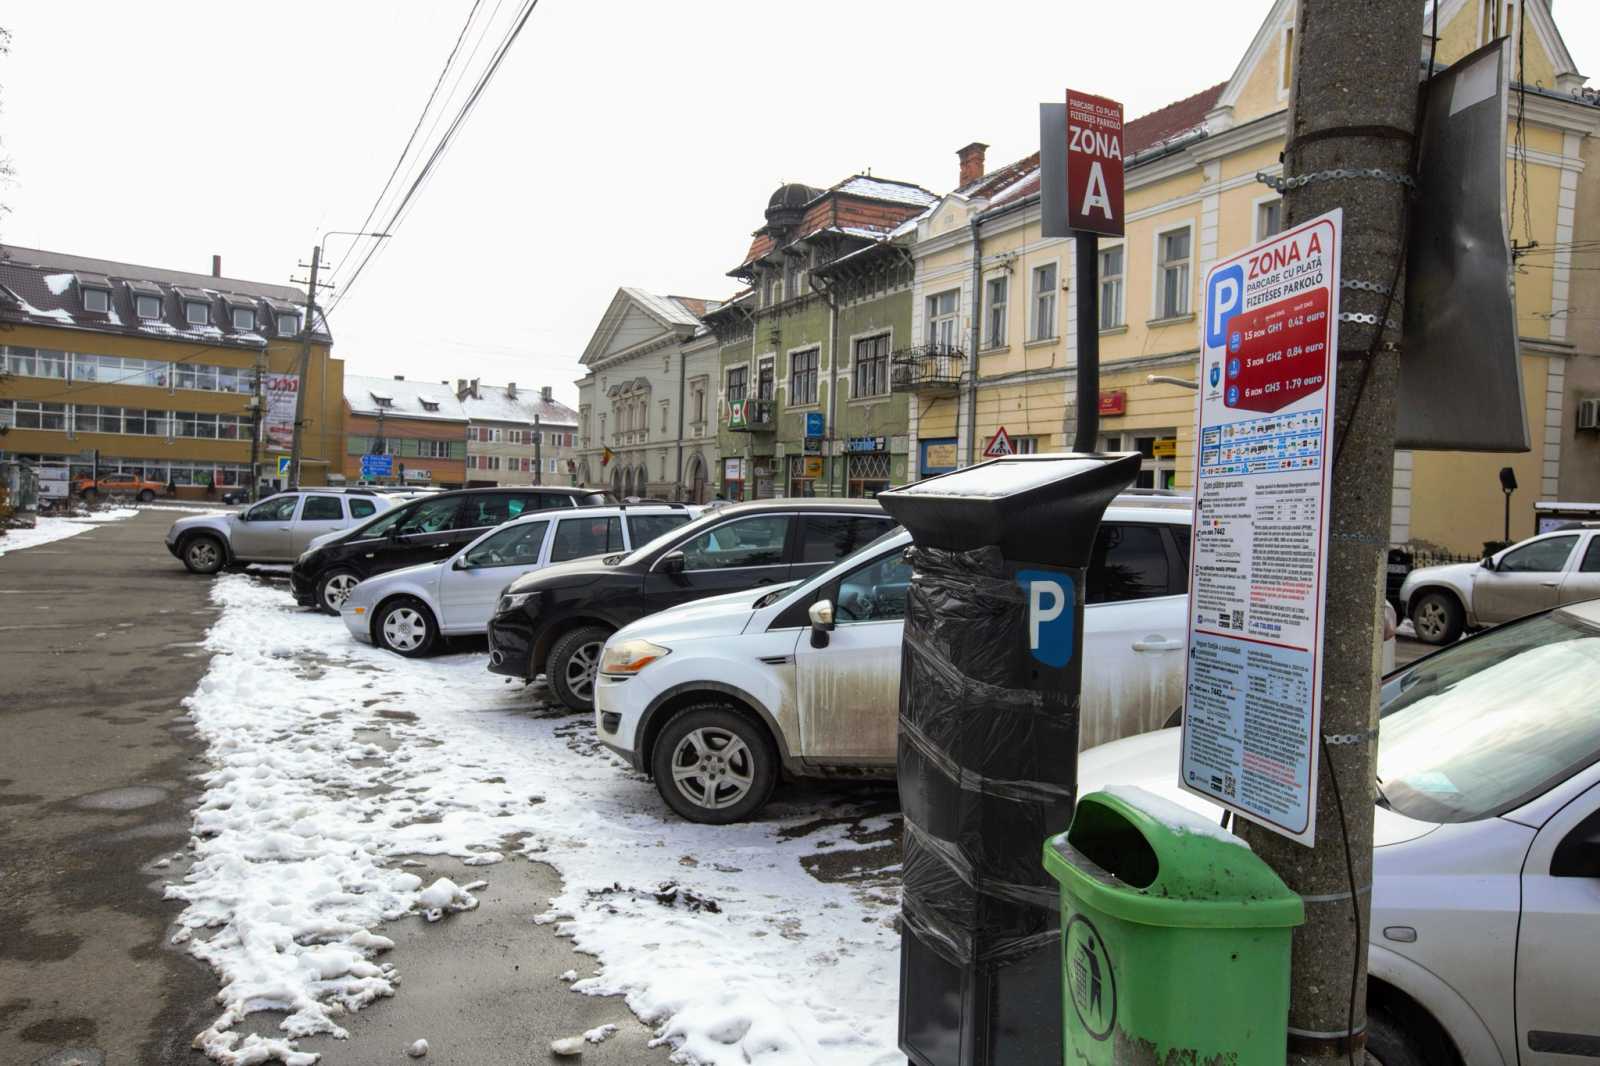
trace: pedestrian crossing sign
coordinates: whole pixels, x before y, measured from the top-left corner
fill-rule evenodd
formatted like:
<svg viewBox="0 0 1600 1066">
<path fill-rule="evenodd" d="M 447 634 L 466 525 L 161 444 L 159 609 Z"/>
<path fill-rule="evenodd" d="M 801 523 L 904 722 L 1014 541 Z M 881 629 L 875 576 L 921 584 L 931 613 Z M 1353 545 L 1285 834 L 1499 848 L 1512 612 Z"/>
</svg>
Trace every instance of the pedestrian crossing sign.
<svg viewBox="0 0 1600 1066">
<path fill-rule="evenodd" d="M 1002 425 L 990 440 L 983 453 L 986 458 L 998 458 L 1016 454 L 1006 430 Z"/>
</svg>

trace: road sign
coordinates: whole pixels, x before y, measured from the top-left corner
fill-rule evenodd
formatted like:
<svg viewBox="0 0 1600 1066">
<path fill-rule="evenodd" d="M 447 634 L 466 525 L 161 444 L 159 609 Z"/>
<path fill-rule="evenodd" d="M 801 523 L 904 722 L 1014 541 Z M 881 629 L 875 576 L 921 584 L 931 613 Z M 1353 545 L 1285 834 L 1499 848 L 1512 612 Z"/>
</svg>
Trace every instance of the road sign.
<svg viewBox="0 0 1600 1066">
<path fill-rule="evenodd" d="M 1067 220 L 1072 229 L 1110 236 L 1122 236 L 1124 232 L 1124 214 L 1123 107 L 1119 101 L 1068 90 L 1066 108 L 1067 134 L 1066 156 Z"/>
<path fill-rule="evenodd" d="M 366 478 L 392 477 L 393 463 L 393 456 L 386 454 L 366 454 L 361 457 L 361 477 Z"/>
<path fill-rule="evenodd" d="M 280 456 L 277 460 L 277 470 L 279 478 L 288 478 L 291 465 L 291 457 L 285 456 Z"/>
<path fill-rule="evenodd" d="M 1218 263 L 1207 275 L 1195 481 L 1196 516 L 1190 567 L 1187 671 L 1180 785 L 1302 844 L 1314 843 L 1321 705 L 1322 651 L 1325 603 L 1342 215 L 1337 209 Z"/>
<path fill-rule="evenodd" d="M 1014 454 L 1014 449 L 1006 430 L 1002 425 L 989 441 L 983 453 L 986 458 L 997 458 Z"/>
<path fill-rule="evenodd" d="M 805 437 L 821 437 L 825 435 L 825 415 L 819 411 L 810 411 L 805 414 Z"/>
</svg>

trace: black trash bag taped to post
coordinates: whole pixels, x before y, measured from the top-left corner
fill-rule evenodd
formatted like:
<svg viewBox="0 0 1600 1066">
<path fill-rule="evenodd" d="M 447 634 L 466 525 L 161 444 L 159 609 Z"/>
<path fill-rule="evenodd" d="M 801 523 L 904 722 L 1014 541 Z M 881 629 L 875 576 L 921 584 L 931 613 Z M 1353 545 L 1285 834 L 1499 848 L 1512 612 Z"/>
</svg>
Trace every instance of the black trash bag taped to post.
<svg viewBox="0 0 1600 1066">
<path fill-rule="evenodd" d="M 1076 695 L 1007 687 L 1003 683 L 1027 676 L 1027 603 L 998 546 L 966 551 L 913 547 L 906 554 L 913 567 L 904 631 L 899 714 L 900 791 L 905 821 L 902 919 L 907 929 L 949 964 L 994 971 L 1057 948 L 1059 892 L 1037 859 L 1037 842 L 1070 826 L 1079 728 Z"/>
</svg>

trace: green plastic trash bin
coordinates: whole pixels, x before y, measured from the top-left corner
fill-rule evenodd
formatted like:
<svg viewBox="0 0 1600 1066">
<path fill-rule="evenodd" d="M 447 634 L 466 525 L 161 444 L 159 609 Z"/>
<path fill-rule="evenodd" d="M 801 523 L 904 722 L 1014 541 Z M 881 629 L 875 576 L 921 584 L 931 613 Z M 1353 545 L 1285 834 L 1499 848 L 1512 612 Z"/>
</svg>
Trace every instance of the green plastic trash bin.
<svg viewBox="0 0 1600 1066">
<path fill-rule="evenodd" d="M 1101 1066 L 1179 1062 L 1251 1066 L 1285 1062 L 1292 930 L 1304 921 L 1303 903 L 1244 843 L 1184 807 L 1139 789 L 1113 789 L 1081 797 L 1069 830 L 1044 842 L 1044 866 L 1060 882 L 1064 1064 Z"/>
</svg>

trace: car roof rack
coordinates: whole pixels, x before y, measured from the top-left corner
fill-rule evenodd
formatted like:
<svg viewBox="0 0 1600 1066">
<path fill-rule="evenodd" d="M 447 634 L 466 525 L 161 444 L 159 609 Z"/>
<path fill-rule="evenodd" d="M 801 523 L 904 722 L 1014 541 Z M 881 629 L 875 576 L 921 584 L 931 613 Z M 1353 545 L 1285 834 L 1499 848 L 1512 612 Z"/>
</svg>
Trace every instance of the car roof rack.
<svg viewBox="0 0 1600 1066">
<path fill-rule="evenodd" d="M 606 505 L 592 505 L 596 506 L 615 506 L 623 509 L 644 506 L 664 507 L 687 510 L 689 505 L 682 502 L 647 499 L 635 499 L 631 500 L 625 500 L 618 504 Z"/>
</svg>

